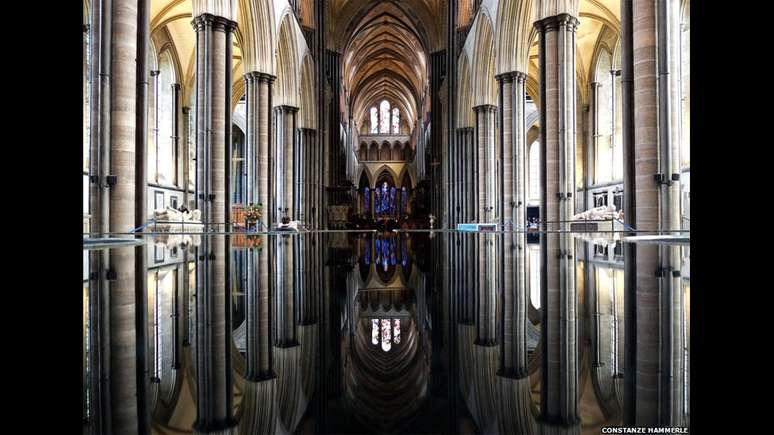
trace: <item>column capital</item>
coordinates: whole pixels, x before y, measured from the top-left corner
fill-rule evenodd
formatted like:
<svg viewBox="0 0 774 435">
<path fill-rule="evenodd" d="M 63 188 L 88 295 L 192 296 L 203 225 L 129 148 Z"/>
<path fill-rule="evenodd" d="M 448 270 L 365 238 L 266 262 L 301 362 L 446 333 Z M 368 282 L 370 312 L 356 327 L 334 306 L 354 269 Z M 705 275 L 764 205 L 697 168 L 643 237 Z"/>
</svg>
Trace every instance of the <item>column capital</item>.
<svg viewBox="0 0 774 435">
<path fill-rule="evenodd" d="M 259 72 L 255 72 L 256 76 L 260 82 L 265 82 L 269 84 L 271 84 L 275 81 L 277 77 L 273 75 L 267 73 Z"/>
<path fill-rule="evenodd" d="M 243 77 L 246 83 L 251 83 L 256 79 L 255 74 L 257 73 L 253 72 L 246 72 Z"/>
<path fill-rule="evenodd" d="M 277 105 L 279 106 L 275 106 L 275 110 L 279 109 L 277 110 L 287 113 L 295 113 L 299 111 L 299 108 L 297 107 L 286 105 Z"/>
<path fill-rule="evenodd" d="M 199 31 L 203 29 L 207 26 L 209 26 L 216 30 L 224 32 L 233 32 L 237 26 L 236 22 L 226 18 L 207 13 L 203 13 L 192 20 L 192 25 L 195 31 Z"/>
<path fill-rule="evenodd" d="M 150 72 L 150 76 L 154 77 L 159 75 L 160 74 L 160 70 L 151 70 Z"/>
<path fill-rule="evenodd" d="M 514 75 L 510 72 L 507 72 L 496 75 L 495 78 L 498 82 L 512 82 L 514 78 Z"/>
<path fill-rule="evenodd" d="M 190 113 L 191 108 L 188 106 L 183 106 L 182 108 L 182 112 L 183 114 L 187 114 Z"/>
<path fill-rule="evenodd" d="M 474 112 L 478 113 L 479 112 L 486 112 L 490 111 L 492 112 L 496 111 L 497 107 L 497 106 L 489 104 L 481 104 L 483 105 L 474 106 L 473 108 Z"/>
<path fill-rule="evenodd" d="M 528 76 L 527 73 L 526 73 L 519 71 L 513 71 L 511 73 L 516 81 L 523 83 L 525 82 Z"/>
<path fill-rule="evenodd" d="M 590 87 L 593 89 L 601 86 L 601 83 L 596 81 L 594 81 L 590 83 Z"/>
<path fill-rule="evenodd" d="M 534 27 L 540 32 L 546 32 L 557 31 L 562 26 L 568 27 L 566 30 L 575 31 L 579 25 L 579 20 L 575 17 L 566 13 L 546 17 L 533 23 Z"/>
<path fill-rule="evenodd" d="M 180 84 L 178 83 L 172 83 L 171 86 L 173 90 L 179 91 L 180 89 Z"/>
</svg>

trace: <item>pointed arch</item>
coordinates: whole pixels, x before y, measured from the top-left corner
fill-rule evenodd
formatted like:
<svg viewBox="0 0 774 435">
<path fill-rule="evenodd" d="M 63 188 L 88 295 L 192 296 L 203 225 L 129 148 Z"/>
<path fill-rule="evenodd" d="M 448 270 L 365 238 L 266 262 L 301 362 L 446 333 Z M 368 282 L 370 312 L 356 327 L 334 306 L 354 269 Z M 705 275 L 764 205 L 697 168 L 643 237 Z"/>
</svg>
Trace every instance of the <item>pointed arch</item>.
<svg viewBox="0 0 774 435">
<path fill-rule="evenodd" d="M 459 58 L 458 63 L 458 69 L 457 116 L 457 125 L 459 128 L 466 127 L 472 127 L 474 124 L 472 106 L 471 75 L 467 54 L 464 51 Z"/>
<path fill-rule="evenodd" d="M 274 106 L 285 105 L 298 107 L 298 88 L 299 90 L 298 81 L 299 73 L 296 36 L 293 27 L 290 14 L 286 14 L 282 19 L 278 35 L 276 54 L 276 71 L 277 80 L 275 88 L 276 92 L 274 102 Z"/>
<path fill-rule="evenodd" d="M 243 49 L 245 68 L 246 72 L 258 71 L 273 74 L 275 70 L 274 63 L 273 49 L 275 45 L 276 35 L 274 31 L 273 18 L 274 14 L 272 1 L 266 0 L 239 0 L 239 11 L 241 19 L 240 28 L 244 38 Z"/>
<path fill-rule="evenodd" d="M 311 54 L 307 52 L 304 57 L 301 65 L 300 88 L 300 98 L 299 113 L 300 121 L 299 126 L 303 128 L 317 129 L 317 110 L 315 86 L 315 72 L 314 65 Z"/>
<path fill-rule="evenodd" d="M 474 106 L 485 104 L 497 105 L 498 100 L 497 97 L 495 75 L 495 60 L 493 26 L 489 16 L 483 8 L 476 21 L 475 45 L 473 63 L 473 74 Z"/>
</svg>

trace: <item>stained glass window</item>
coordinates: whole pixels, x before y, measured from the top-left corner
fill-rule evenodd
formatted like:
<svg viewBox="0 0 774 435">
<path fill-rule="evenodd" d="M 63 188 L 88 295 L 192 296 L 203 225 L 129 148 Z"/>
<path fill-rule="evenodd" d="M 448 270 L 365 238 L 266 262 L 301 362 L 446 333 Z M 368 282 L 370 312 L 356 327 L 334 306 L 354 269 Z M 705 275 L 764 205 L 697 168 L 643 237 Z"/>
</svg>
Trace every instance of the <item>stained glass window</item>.
<svg viewBox="0 0 774 435">
<path fill-rule="evenodd" d="M 401 342 L 400 327 L 400 320 L 395 318 L 394 323 L 394 341 L 397 345 Z"/>
<path fill-rule="evenodd" d="M 370 133 L 374 134 L 379 132 L 378 127 L 378 110 L 375 106 L 370 109 L 370 114 L 371 126 Z"/>
<path fill-rule="evenodd" d="M 398 108 L 393 108 L 392 111 L 392 134 L 399 134 L 400 132 L 400 113 Z"/>
<path fill-rule="evenodd" d="M 385 134 L 389 133 L 390 121 L 390 104 L 387 100 L 383 100 L 380 104 L 380 119 L 379 132 Z"/>
</svg>

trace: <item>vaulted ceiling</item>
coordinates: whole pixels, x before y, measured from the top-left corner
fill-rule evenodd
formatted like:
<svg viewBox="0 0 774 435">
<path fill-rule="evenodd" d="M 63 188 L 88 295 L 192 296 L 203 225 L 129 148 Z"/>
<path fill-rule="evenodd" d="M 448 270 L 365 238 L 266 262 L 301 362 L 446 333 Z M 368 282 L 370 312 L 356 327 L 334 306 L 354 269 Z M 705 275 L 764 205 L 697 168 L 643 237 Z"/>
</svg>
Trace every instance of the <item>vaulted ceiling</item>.
<svg viewBox="0 0 774 435">
<path fill-rule="evenodd" d="M 341 32 L 333 36 L 340 37 L 343 59 L 343 84 L 356 124 L 362 126 L 368 123 L 368 109 L 378 104 L 383 99 L 390 101 L 392 107 L 398 107 L 402 114 L 401 118 L 408 123 L 408 130 L 412 131 L 417 119 L 418 109 L 427 80 L 428 54 L 437 42 L 438 22 L 433 14 L 441 9 L 442 2 L 435 0 L 416 0 L 404 2 L 381 1 L 343 0 L 335 4 L 339 13 L 336 27 Z"/>
</svg>

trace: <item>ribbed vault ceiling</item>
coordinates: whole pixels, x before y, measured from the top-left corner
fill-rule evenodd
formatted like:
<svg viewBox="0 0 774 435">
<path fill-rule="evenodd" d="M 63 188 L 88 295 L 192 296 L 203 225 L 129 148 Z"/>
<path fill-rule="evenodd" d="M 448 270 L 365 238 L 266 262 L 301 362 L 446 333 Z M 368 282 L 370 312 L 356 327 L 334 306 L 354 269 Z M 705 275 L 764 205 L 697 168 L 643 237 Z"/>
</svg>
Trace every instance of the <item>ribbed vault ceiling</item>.
<svg viewBox="0 0 774 435">
<path fill-rule="evenodd" d="M 412 7 L 411 3 L 419 3 L 426 8 L 428 4 L 421 0 L 410 2 L 379 1 L 360 4 L 361 10 L 353 15 L 343 53 L 343 80 L 357 126 L 368 125 L 369 108 L 378 104 L 383 99 L 390 101 L 392 107 L 399 107 L 402 119 L 408 123 L 409 131 L 413 130 L 417 117 L 417 110 L 421 97 L 422 90 L 427 80 L 427 51 L 428 43 L 425 28 L 419 23 L 417 18 L 408 14 L 404 8 Z"/>
</svg>

